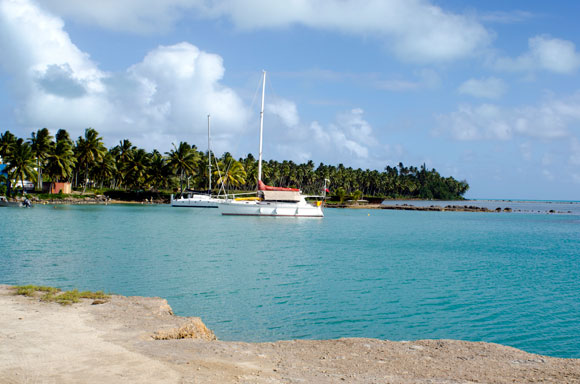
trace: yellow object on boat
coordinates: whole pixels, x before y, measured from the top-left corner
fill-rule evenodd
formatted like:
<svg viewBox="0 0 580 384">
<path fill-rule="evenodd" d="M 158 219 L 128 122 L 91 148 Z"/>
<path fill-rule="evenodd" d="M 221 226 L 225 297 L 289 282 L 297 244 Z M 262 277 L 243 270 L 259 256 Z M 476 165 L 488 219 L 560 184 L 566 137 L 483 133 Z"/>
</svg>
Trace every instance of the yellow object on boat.
<svg viewBox="0 0 580 384">
<path fill-rule="evenodd" d="M 262 199 L 259 197 L 247 197 L 243 198 L 241 197 L 239 198 L 235 198 L 235 201 L 258 201 Z"/>
</svg>

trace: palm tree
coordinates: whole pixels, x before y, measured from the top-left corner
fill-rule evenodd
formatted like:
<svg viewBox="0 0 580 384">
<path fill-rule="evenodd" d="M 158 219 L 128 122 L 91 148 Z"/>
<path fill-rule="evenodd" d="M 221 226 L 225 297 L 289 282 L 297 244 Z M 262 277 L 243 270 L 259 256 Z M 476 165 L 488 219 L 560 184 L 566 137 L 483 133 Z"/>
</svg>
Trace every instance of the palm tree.
<svg viewBox="0 0 580 384">
<path fill-rule="evenodd" d="M 339 199 L 339 203 L 342 204 L 344 201 L 346 197 L 346 192 L 344 188 L 341 187 L 336 190 L 336 194 Z"/>
<path fill-rule="evenodd" d="M 96 180 L 100 182 L 100 188 L 103 188 L 104 183 L 108 182 L 112 183 L 112 180 L 117 170 L 115 160 L 111 152 L 107 151 L 105 155 L 103 156 L 102 161 L 98 162 L 92 174 Z"/>
<path fill-rule="evenodd" d="M 57 141 L 52 151 L 48 154 L 46 168 L 46 172 L 53 182 L 58 182 L 68 180 L 70 179 L 73 173 L 76 160 L 70 140 L 63 136 L 59 137 L 57 133 Z"/>
<path fill-rule="evenodd" d="M 141 189 L 145 186 L 147 174 L 150 163 L 150 155 L 143 149 L 136 149 L 125 164 L 123 164 L 123 171 L 127 184 L 136 189 Z"/>
<path fill-rule="evenodd" d="M 6 176 L 10 173 L 11 167 L 10 163 L 8 162 L 10 153 L 12 147 L 16 141 L 16 138 L 11 132 L 7 131 L 4 134 L 0 135 L 0 157 L 7 165 L 4 171 L 7 175 Z M 7 195 L 10 195 L 11 191 L 11 182 L 10 177 L 6 177 L 7 191 Z"/>
<path fill-rule="evenodd" d="M 85 192 L 89 175 L 90 168 L 103 160 L 103 158 L 106 153 L 106 149 L 103 144 L 102 140 L 97 131 L 92 128 L 86 128 L 84 138 L 80 136 L 77 140 L 77 162 L 81 169 L 84 170 L 84 182 L 83 193 Z"/>
<path fill-rule="evenodd" d="M 35 163 L 35 159 L 30 145 L 19 138 L 11 147 L 10 152 L 9 159 L 12 171 L 12 177 L 16 180 L 20 179 L 23 191 L 24 191 L 24 178 L 35 180 L 36 174 L 34 169 Z"/>
<path fill-rule="evenodd" d="M 218 176 L 217 184 L 229 185 L 234 186 L 239 186 L 245 184 L 245 179 L 246 175 L 247 175 L 242 163 L 233 159 L 225 168 L 224 170 L 220 172 L 221 176 L 216 172 L 213 173 Z M 224 166 L 220 165 L 220 169 Z"/>
<path fill-rule="evenodd" d="M 352 197 L 353 200 L 355 205 L 358 205 L 358 200 L 360 200 L 362 196 L 362 192 L 363 191 L 357 190 L 353 192 Z"/>
<path fill-rule="evenodd" d="M 12 145 L 16 142 L 16 138 L 10 131 L 6 131 L 5 133 L 0 135 L 0 157 L 4 158 L 5 160 L 8 156 Z"/>
<path fill-rule="evenodd" d="M 126 164 L 129 160 L 133 153 L 136 149 L 128 139 L 123 139 L 125 140 L 120 141 L 118 145 L 114 147 L 111 151 L 116 163 L 116 176 L 115 174 L 116 182 L 116 186 L 120 186 L 124 184 L 125 175 L 123 170 L 126 168 Z"/>
<path fill-rule="evenodd" d="M 36 133 L 32 132 L 31 138 L 28 140 L 30 144 L 33 153 L 36 158 L 37 174 L 38 174 L 37 181 L 37 189 L 42 191 L 42 170 L 44 166 L 49 153 L 54 145 L 53 138 L 47 128 L 41 128 Z"/>
<path fill-rule="evenodd" d="M 195 174 L 196 165 L 199 160 L 199 153 L 191 147 L 187 142 L 181 142 L 177 148 L 173 143 L 174 149 L 167 153 L 168 157 L 168 164 L 171 170 L 179 177 L 180 183 L 180 193 L 183 194 L 183 181 L 186 176 Z"/>
<path fill-rule="evenodd" d="M 150 155 L 150 164 L 148 173 L 147 178 L 147 182 L 151 185 L 154 190 L 158 190 L 167 186 L 169 178 L 170 172 L 165 159 L 156 149 Z"/>
</svg>

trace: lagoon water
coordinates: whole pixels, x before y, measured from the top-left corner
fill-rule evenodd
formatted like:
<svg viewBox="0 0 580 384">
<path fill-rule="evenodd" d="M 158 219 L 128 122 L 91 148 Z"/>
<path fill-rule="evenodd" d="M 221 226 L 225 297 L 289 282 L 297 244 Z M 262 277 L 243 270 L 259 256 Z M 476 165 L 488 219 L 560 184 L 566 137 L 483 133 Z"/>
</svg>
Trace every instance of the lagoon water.
<svg viewBox="0 0 580 384">
<path fill-rule="evenodd" d="M 216 210 L 177 209 L 166 206 L 36 206 L 32 209 L 0 208 L 0 284 L 32 284 L 105 291 L 125 295 L 160 296 L 167 299 L 177 315 L 198 316 L 223 340 L 267 341 L 298 338 L 319 339 L 346 337 L 369 337 L 393 340 L 441 338 L 494 342 L 552 356 L 580 358 L 580 215 L 438 212 L 327 209 L 325 219 L 301 219 L 221 217 Z"/>
</svg>

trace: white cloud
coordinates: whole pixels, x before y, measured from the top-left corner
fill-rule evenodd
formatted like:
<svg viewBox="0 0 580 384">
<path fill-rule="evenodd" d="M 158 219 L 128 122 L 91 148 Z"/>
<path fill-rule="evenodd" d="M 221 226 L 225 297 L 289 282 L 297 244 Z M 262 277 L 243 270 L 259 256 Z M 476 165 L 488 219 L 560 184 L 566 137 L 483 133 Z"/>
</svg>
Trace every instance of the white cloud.
<svg viewBox="0 0 580 384">
<path fill-rule="evenodd" d="M 310 129 L 313 133 L 314 140 L 320 145 L 328 151 L 334 150 L 361 158 L 368 158 L 368 148 L 353 139 L 348 137 L 347 134 L 336 125 L 330 125 L 329 127 L 325 128 L 317 122 L 313 122 L 310 126 Z"/>
<path fill-rule="evenodd" d="M 529 51 L 516 58 L 500 58 L 496 60 L 495 67 L 501 70 L 531 72 L 541 70 L 562 74 L 571 74 L 576 72 L 580 66 L 580 55 L 576 50 L 574 43 L 570 41 L 554 38 L 544 35 L 540 35 L 528 39 Z"/>
<path fill-rule="evenodd" d="M 337 118 L 337 125 L 347 136 L 358 142 L 367 146 L 373 146 L 377 144 L 377 142 L 373 134 L 372 126 L 363 118 L 364 111 L 358 107 L 348 112 L 339 114 Z"/>
<path fill-rule="evenodd" d="M 501 97 L 506 91 L 506 85 L 502 80 L 494 77 L 488 77 L 490 78 L 476 79 L 470 79 L 461 84 L 457 91 L 461 94 L 464 94 L 480 98 L 497 99 Z"/>
<path fill-rule="evenodd" d="M 511 108 L 505 108 L 490 104 L 482 104 L 477 106 L 461 105 L 456 112 L 437 116 L 439 123 L 439 128 L 434 133 L 439 134 L 449 134 L 457 140 L 479 140 L 483 139 L 500 140 L 507 140 L 517 135 L 545 139 L 556 139 L 569 137 L 573 128 L 580 124 L 580 92 L 567 98 L 559 99 L 550 99 L 536 106 L 527 106 Z"/>
<path fill-rule="evenodd" d="M 344 162 L 347 157 L 351 161 L 362 163 L 371 159 L 372 155 L 370 150 L 379 146 L 371 126 L 363 117 L 364 111 L 357 108 L 352 110 L 338 114 L 334 122 L 327 125 L 323 125 L 316 121 L 303 124 L 281 126 L 275 122 L 269 123 L 265 136 L 266 146 L 276 145 L 275 154 L 294 161 L 303 161 L 314 158 L 328 162 L 335 163 Z M 284 123 L 284 118 L 279 120 Z M 276 140 L 272 140 L 273 136 Z M 266 151 L 271 153 L 274 151 Z"/>
<path fill-rule="evenodd" d="M 239 1 L 235 0 L 168 0 L 163 2 L 151 0 L 126 0 L 122 2 L 106 0 L 91 3 L 89 7 L 83 2 L 72 2 L 65 0 L 44 0 L 43 5 L 59 14 L 106 28 L 139 32 L 155 32 L 154 28 L 165 30 L 182 17 L 229 18 L 238 29 L 283 28 L 298 24 L 317 29 L 343 32 L 364 37 L 375 37 L 385 42 L 388 48 L 405 61 L 424 62 L 445 62 L 472 56 L 491 42 L 492 36 L 475 18 L 446 11 L 427 0 L 370 0 L 363 2 L 352 0 L 324 0 L 316 1 L 294 0 L 279 2 L 264 0 Z"/>
<path fill-rule="evenodd" d="M 181 43 L 170 46 L 161 46 L 148 53 L 142 61 L 119 73 L 104 73 L 88 56 L 74 45 L 65 31 L 63 22 L 27 0 L 4 0 L 0 5 L 0 51 L 11 60 L 2 60 L 4 68 L 11 77 L 17 80 L 12 84 L 20 99 L 17 117 L 22 125 L 34 127 L 44 126 L 54 130 L 62 128 L 69 130 L 73 138 L 81 134 L 87 126 L 92 126 L 113 142 L 128 137 L 136 144 L 148 148 L 167 148 L 176 137 L 191 141 L 196 133 L 202 137 L 206 131 L 206 114 L 212 114 L 217 136 L 215 142 L 225 145 L 246 126 L 248 114 L 241 100 L 234 91 L 220 84 L 225 71 L 221 56 L 204 52 L 189 43 Z"/>
<path fill-rule="evenodd" d="M 419 79 L 413 80 L 403 80 L 399 79 L 379 80 L 374 81 L 374 86 L 380 89 L 397 92 L 406 91 L 413 91 L 423 89 L 435 88 L 439 86 L 441 81 L 439 75 L 434 70 L 428 69 L 423 69 L 415 72 L 415 76 Z"/>
<path fill-rule="evenodd" d="M 271 113 L 279 117 L 287 127 L 295 127 L 299 122 L 299 117 L 296 105 L 295 103 L 288 100 L 282 99 L 277 99 L 276 101 L 270 102 L 266 105 L 266 109 Z"/>
<path fill-rule="evenodd" d="M 88 4 L 83 1 L 57 0 L 42 0 L 42 6 L 59 15 L 85 23 L 117 31 L 124 31 L 140 33 L 154 33 L 165 32 L 171 28 L 176 21 L 182 17 L 185 10 L 201 6 L 203 1 L 191 0 L 125 0 L 121 1 L 113 0 L 101 0 Z"/>
</svg>

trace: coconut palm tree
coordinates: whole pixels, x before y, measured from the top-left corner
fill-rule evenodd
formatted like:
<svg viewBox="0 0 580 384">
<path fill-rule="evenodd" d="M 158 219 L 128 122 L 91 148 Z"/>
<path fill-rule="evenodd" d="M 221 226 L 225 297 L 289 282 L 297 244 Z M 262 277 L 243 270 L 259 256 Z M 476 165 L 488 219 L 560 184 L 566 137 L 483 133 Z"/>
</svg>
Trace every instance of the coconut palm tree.
<svg viewBox="0 0 580 384">
<path fill-rule="evenodd" d="M 358 201 L 361 199 L 362 195 L 362 191 L 358 190 L 355 190 L 352 195 L 352 199 L 355 205 L 358 205 Z"/>
<path fill-rule="evenodd" d="M 92 128 L 86 128 L 84 137 L 79 137 L 76 144 L 77 160 L 80 169 L 84 171 L 84 179 L 83 194 L 86 190 L 87 183 L 89 176 L 89 169 L 99 162 L 101 162 L 107 151 L 102 142 L 102 140 L 97 131 Z"/>
<path fill-rule="evenodd" d="M 124 184 L 125 175 L 123 170 L 126 168 L 126 164 L 129 160 L 133 153 L 137 148 L 127 139 L 123 139 L 125 140 L 120 141 L 118 145 L 114 147 L 111 151 L 116 163 L 116 172 L 115 176 L 116 182 L 116 186 L 120 186 Z"/>
<path fill-rule="evenodd" d="M 341 187 L 336 190 L 336 195 L 339 199 L 339 203 L 342 204 L 344 201 L 346 197 L 346 192 L 344 188 Z"/>
<path fill-rule="evenodd" d="M 50 153 L 48 154 L 46 166 L 46 172 L 53 182 L 57 182 L 69 180 L 73 173 L 76 160 L 75 159 L 71 140 L 62 136 L 57 139 L 56 144 Z"/>
<path fill-rule="evenodd" d="M 155 149 L 150 155 L 150 163 L 149 170 L 147 176 L 147 181 L 151 186 L 154 190 L 158 190 L 167 186 L 168 184 L 170 174 L 170 170 L 167 165 L 165 158 Z"/>
<path fill-rule="evenodd" d="M 128 185 L 136 189 L 144 189 L 148 170 L 151 161 L 150 154 L 143 149 L 136 149 L 133 153 L 123 165 L 123 173 L 125 174 L 125 178 Z"/>
<path fill-rule="evenodd" d="M 0 134 L 0 155 L 3 159 L 7 158 L 10 151 L 12 145 L 16 142 L 16 138 L 10 131 L 6 131 L 4 134 Z"/>
<path fill-rule="evenodd" d="M 6 163 L 6 167 L 3 172 L 6 172 L 6 176 L 10 173 L 11 167 L 10 163 L 8 161 L 10 152 L 12 147 L 16 141 L 16 138 L 11 132 L 7 131 L 5 133 L 0 135 L 0 157 L 3 162 Z M 11 182 L 10 177 L 6 177 L 7 193 L 9 196 L 11 192 Z"/>
<path fill-rule="evenodd" d="M 197 164 L 199 160 L 199 153 L 191 147 L 187 142 L 181 142 L 177 147 L 173 144 L 174 149 L 166 153 L 168 156 L 168 165 L 173 172 L 179 177 L 180 183 L 180 193 L 183 194 L 183 182 L 185 177 L 194 175 Z"/>
<path fill-rule="evenodd" d="M 230 185 L 236 187 L 245 184 L 246 180 L 245 179 L 246 175 L 247 175 L 242 163 L 238 161 L 232 159 L 228 165 L 220 164 L 220 169 L 224 169 L 219 173 L 214 171 L 214 175 L 218 176 L 217 184 L 222 184 L 226 186 Z"/>
<path fill-rule="evenodd" d="M 35 163 L 35 158 L 29 143 L 20 138 L 12 145 L 10 150 L 9 159 L 12 171 L 11 175 L 13 179 L 17 180 L 20 179 L 23 191 L 24 191 L 24 178 L 34 180 L 36 177 L 36 173 L 34 169 Z"/>
<path fill-rule="evenodd" d="M 109 182 L 109 187 L 113 182 L 113 177 L 117 171 L 115 159 L 110 151 L 107 151 L 100 162 L 99 161 L 91 174 L 96 178 L 94 179 L 100 183 L 100 188 L 102 188 L 106 182 Z"/>
<path fill-rule="evenodd" d="M 46 160 L 54 145 L 53 138 L 48 129 L 43 127 L 36 132 L 32 132 L 31 138 L 28 139 L 33 153 L 36 158 L 37 174 L 37 189 L 42 191 L 42 186 L 43 182 L 42 177 L 42 171 L 45 164 Z"/>
</svg>

